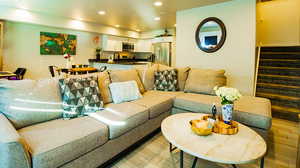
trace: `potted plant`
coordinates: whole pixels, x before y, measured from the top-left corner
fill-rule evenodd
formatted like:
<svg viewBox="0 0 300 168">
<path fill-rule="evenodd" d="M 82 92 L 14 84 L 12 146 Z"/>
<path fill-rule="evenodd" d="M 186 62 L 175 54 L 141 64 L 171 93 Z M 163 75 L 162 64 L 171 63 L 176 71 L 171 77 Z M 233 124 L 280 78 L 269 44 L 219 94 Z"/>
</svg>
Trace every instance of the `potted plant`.
<svg viewBox="0 0 300 168">
<path fill-rule="evenodd" d="M 234 105 L 234 101 L 238 100 L 242 95 L 240 93 L 236 88 L 222 87 L 215 87 L 214 89 L 217 96 L 221 98 L 222 110 L 222 116 L 224 123 L 229 124 L 231 124 L 232 117 Z"/>
<path fill-rule="evenodd" d="M 99 60 L 100 60 L 101 52 L 102 52 L 102 48 L 98 47 L 97 47 L 95 51 L 96 51 L 96 59 Z"/>
</svg>

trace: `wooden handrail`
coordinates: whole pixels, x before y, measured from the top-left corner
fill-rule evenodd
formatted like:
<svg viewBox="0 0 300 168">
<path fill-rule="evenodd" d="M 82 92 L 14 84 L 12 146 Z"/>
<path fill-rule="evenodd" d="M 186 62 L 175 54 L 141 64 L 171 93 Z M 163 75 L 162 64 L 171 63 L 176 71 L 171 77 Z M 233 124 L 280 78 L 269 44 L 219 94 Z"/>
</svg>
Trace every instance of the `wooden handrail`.
<svg viewBox="0 0 300 168">
<path fill-rule="evenodd" d="M 254 91 L 253 95 L 256 96 L 257 83 L 258 73 L 259 68 L 260 56 L 261 50 L 261 46 L 260 44 L 257 48 L 257 52 L 256 55 L 257 53 L 256 58 L 257 58 L 256 60 L 255 75 L 254 82 L 254 86 L 253 93 Z"/>
</svg>

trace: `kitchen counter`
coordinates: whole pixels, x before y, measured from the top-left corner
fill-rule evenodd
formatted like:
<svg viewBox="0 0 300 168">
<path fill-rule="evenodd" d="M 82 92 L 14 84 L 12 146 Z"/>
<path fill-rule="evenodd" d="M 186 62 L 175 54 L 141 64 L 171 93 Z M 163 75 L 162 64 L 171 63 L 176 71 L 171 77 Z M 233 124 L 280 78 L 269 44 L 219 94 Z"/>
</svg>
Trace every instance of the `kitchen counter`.
<svg viewBox="0 0 300 168">
<path fill-rule="evenodd" d="M 89 62 L 91 67 L 94 67 L 98 69 L 102 67 L 102 66 L 106 66 L 108 70 L 123 70 L 137 68 L 142 68 L 151 66 L 152 62 L 146 61 L 148 60 L 138 59 L 139 60 L 134 59 L 130 59 L 114 60 L 114 63 L 107 63 L 108 60 L 100 60 L 90 59 Z"/>
</svg>

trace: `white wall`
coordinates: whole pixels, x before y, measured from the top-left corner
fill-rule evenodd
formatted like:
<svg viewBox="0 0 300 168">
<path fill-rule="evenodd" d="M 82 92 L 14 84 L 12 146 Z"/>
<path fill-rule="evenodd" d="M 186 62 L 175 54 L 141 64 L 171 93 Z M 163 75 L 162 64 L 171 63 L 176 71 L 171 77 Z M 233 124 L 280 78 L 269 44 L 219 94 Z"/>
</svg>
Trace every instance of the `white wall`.
<svg viewBox="0 0 300 168">
<path fill-rule="evenodd" d="M 197 68 L 225 69 L 228 80 L 227 84 L 229 86 L 238 88 L 243 94 L 252 95 L 253 93 L 255 55 L 256 33 L 256 0 L 234 0 L 227 2 L 209 6 L 201 7 L 177 12 L 176 51 L 176 65 L 180 67 L 185 66 L 189 66 Z M 222 48 L 214 53 L 205 53 L 198 48 L 195 41 L 195 32 L 199 23 L 207 17 L 217 17 L 223 21 L 227 30 L 227 38 Z"/>
<path fill-rule="evenodd" d="M 258 44 L 265 46 L 293 46 L 300 45 L 300 0 L 273 0 L 275 1 L 270 1 L 257 4 L 257 40 Z"/>
<path fill-rule="evenodd" d="M 74 57 L 74 63 L 81 64 L 88 64 L 88 58 L 95 58 L 95 54 L 94 52 L 95 46 L 92 39 L 100 34 L 77 31 L 66 29 L 55 28 L 43 26 L 28 24 L 12 22 L 5 22 L 4 39 L 4 55 L 3 61 L 4 65 L 3 68 L 4 70 L 13 71 L 18 67 L 23 67 L 27 68 L 27 72 L 25 77 L 34 79 L 50 77 L 50 74 L 48 68 L 49 65 L 54 65 L 62 67 L 66 67 L 66 61 L 62 55 L 40 55 L 40 31 L 48 32 L 52 32 L 72 34 L 77 35 L 77 53 Z"/>
</svg>

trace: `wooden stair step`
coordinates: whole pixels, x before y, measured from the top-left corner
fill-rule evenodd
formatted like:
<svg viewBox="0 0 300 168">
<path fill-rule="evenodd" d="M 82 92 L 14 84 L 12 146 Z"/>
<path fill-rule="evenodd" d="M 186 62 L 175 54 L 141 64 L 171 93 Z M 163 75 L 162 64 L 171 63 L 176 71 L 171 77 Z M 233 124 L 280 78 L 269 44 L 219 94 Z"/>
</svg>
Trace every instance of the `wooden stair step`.
<svg viewBox="0 0 300 168">
<path fill-rule="evenodd" d="M 283 55 L 287 54 L 294 55 L 300 55 L 300 52 L 283 52 L 269 51 L 261 51 L 261 54 L 270 54 L 274 55 L 272 54 L 277 55 Z"/>
<path fill-rule="evenodd" d="M 262 97 L 272 99 L 279 99 L 283 100 L 296 101 L 300 101 L 300 97 L 288 96 L 276 94 L 269 93 L 257 92 L 256 95 L 258 97 Z"/>
<path fill-rule="evenodd" d="M 266 74 L 258 74 L 258 76 L 264 77 L 279 78 L 287 78 L 285 79 L 289 80 L 293 79 L 300 80 L 300 76 L 294 76 L 280 75 Z"/>
<path fill-rule="evenodd" d="M 260 59 L 260 61 L 264 61 L 275 62 L 282 62 L 280 61 L 285 62 L 300 62 L 300 60 L 298 59 Z"/>
<path fill-rule="evenodd" d="M 259 69 L 268 69 L 283 70 L 300 70 L 300 68 L 290 67 L 280 67 L 266 66 L 260 66 Z"/>
<path fill-rule="evenodd" d="M 300 86 L 287 85 L 281 84 L 266 83 L 257 83 L 258 86 L 261 86 L 265 87 L 263 86 L 268 87 L 278 88 L 281 89 L 279 88 L 292 89 L 300 89 Z"/>
<path fill-rule="evenodd" d="M 272 110 L 281 111 L 283 111 L 291 113 L 299 113 L 300 115 L 300 109 L 296 108 L 286 107 L 280 106 L 272 105 Z"/>
</svg>

